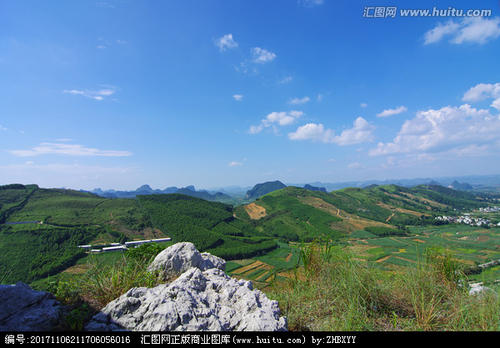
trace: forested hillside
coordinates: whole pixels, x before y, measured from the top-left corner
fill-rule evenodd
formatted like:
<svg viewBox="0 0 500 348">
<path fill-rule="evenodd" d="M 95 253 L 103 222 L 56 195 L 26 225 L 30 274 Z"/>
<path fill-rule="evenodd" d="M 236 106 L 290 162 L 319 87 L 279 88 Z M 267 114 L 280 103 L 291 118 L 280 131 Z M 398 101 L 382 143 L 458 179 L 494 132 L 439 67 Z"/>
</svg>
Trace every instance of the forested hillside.
<svg viewBox="0 0 500 348">
<path fill-rule="evenodd" d="M 178 194 L 140 196 L 136 199 L 107 199 L 88 193 L 70 190 L 54 189 L 41 189 L 36 186 L 10 185 L 0 187 L 0 212 L 2 219 L 0 226 L 0 282 L 32 281 L 48 275 L 52 275 L 73 264 L 86 254 L 76 246 L 85 244 L 100 245 L 152 238 L 171 237 L 174 242 L 183 241 L 191 241 L 202 251 L 208 250 L 227 259 L 240 258 L 254 256 L 277 247 L 276 241 L 264 234 L 256 232 L 252 224 L 233 217 L 233 206 Z"/>
</svg>

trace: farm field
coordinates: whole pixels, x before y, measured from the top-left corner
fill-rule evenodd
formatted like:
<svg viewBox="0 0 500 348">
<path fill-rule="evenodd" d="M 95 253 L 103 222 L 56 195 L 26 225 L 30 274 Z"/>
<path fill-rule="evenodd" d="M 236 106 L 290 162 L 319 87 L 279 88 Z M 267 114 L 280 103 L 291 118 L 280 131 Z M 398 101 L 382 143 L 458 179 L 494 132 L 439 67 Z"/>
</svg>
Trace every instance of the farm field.
<svg viewBox="0 0 500 348">
<path fill-rule="evenodd" d="M 462 225 L 445 225 L 443 226 L 409 227 L 410 236 L 396 236 L 375 238 L 368 235 L 363 231 L 357 234 L 352 234 L 354 238 L 349 241 L 349 248 L 362 260 L 374 262 L 383 269 L 390 271 L 395 271 L 401 267 L 415 266 L 424 256 L 424 251 L 428 248 L 439 248 L 448 252 L 457 260 L 466 267 L 473 267 L 500 258 L 500 228 L 489 229 Z M 485 274 L 489 282 L 500 278 L 500 271 L 494 267 L 470 277 L 472 279 L 483 279 Z"/>
<path fill-rule="evenodd" d="M 226 272 L 233 277 L 240 278 L 252 281 L 257 288 L 265 288 L 272 280 L 285 278 L 283 273 L 293 269 L 300 263 L 300 250 L 298 245 L 293 243 L 288 244 L 282 242 L 278 242 L 278 248 L 264 255 L 250 259 L 246 259 L 229 261 L 226 265 Z"/>
<path fill-rule="evenodd" d="M 448 252 L 456 260 L 467 269 L 474 268 L 478 265 L 500 258 L 500 228 L 489 229 L 462 225 L 445 225 L 443 226 L 418 226 L 409 227 L 409 236 L 397 236 L 379 237 L 367 231 L 357 231 L 351 234 L 346 247 L 355 254 L 357 259 L 372 263 L 376 267 L 389 272 L 397 272 L 407 267 L 416 267 L 419 261 L 424 261 L 426 249 L 435 248 Z M 279 242 L 279 247 L 271 252 L 261 256 L 250 259 L 229 261 L 227 265 L 227 272 L 232 276 L 253 281 L 256 287 L 265 288 L 271 281 L 283 279 L 293 275 L 293 269 L 300 264 L 300 244 Z M 468 278 L 470 282 L 482 282 L 486 285 L 500 290 L 500 265 L 485 269 L 480 274 L 469 274 Z"/>
</svg>

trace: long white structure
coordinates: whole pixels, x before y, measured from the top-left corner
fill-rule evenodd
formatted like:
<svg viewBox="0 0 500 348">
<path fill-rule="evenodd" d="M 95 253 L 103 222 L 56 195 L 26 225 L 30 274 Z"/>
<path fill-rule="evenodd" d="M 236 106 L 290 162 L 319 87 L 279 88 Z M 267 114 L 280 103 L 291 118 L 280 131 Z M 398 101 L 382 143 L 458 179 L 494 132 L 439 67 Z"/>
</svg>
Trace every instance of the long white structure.
<svg viewBox="0 0 500 348">
<path fill-rule="evenodd" d="M 123 250 L 127 250 L 127 247 L 122 245 L 120 245 L 118 246 L 106 247 L 102 248 L 102 252 L 116 251 Z"/>
<path fill-rule="evenodd" d="M 128 250 L 127 246 L 128 247 L 136 247 L 143 244 L 150 243 L 158 243 L 170 241 L 173 240 L 169 237 L 164 237 L 166 238 L 161 238 L 146 240 L 133 241 L 125 242 L 124 244 L 116 243 L 110 243 L 111 247 L 105 247 L 101 249 L 95 249 L 91 249 L 92 247 L 91 245 L 80 245 L 77 247 L 81 248 L 86 249 L 90 249 L 90 251 L 94 253 L 103 252 L 115 251 L 120 250 Z"/>
</svg>

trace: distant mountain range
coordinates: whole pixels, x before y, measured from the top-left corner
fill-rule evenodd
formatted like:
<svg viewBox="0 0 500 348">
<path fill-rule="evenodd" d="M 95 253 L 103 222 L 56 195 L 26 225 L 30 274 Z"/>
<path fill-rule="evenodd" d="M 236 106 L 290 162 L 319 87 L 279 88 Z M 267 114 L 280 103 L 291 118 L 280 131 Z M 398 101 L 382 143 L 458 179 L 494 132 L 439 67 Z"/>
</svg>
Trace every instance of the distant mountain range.
<svg viewBox="0 0 500 348">
<path fill-rule="evenodd" d="M 469 176 L 445 177 L 424 178 L 404 179 L 372 180 L 329 183 L 321 182 L 310 182 L 309 185 L 321 187 L 325 187 L 327 191 L 331 191 L 349 187 L 357 187 L 364 188 L 373 185 L 397 185 L 407 187 L 412 187 L 420 185 L 439 185 L 449 187 L 460 190 L 491 191 L 500 191 L 500 175 L 471 175 Z M 304 183 L 293 184 L 289 183 L 288 186 L 293 186 L 302 187 Z"/>
<path fill-rule="evenodd" d="M 304 184 L 304 189 L 314 191 L 327 192 L 326 188 L 322 187 L 318 187 L 307 184 L 305 186 Z"/>
<path fill-rule="evenodd" d="M 406 187 L 412 187 L 420 185 L 439 185 L 463 191 L 494 192 L 500 192 L 500 175 L 490 175 L 488 176 L 472 176 L 450 177 L 403 179 L 376 180 L 341 182 L 333 183 L 316 182 L 308 183 L 290 183 L 287 185 L 278 180 L 256 184 L 253 188 L 234 185 L 207 190 L 196 190 L 193 185 L 180 188 L 174 186 L 163 189 L 153 189 L 148 185 L 143 185 L 135 190 L 131 191 L 103 190 L 99 188 L 89 191 L 80 190 L 83 192 L 90 192 L 102 197 L 111 198 L 133 198 L 138 195 L 167 194 L 178 193 L 204 199 L 210 201 L 218 201 L 228 203 L 240 203 L 254 200 L 266 194 L 288 186 L 302 187 L 308 190 L 313 191 L 329 192 L 349 187 L 355 187 L 364 188 L 385 185 L 396 185 Z"/>
<path fill-rule="evenodd" d="M 102 189 L 98 188 L 91 191 L 83 191 L 85 192 L 89 192 L 105 198 L 133 198 L 139 195 L 164 194 L 171 194 L 175 193 L 182 194 L 211 201 L 219 201 L 230 200 L 233 198 L 223 192 L 214 192 L 212 193 L 205 190 L 197 191 L 193 185 L 187 186 L 183 188 L 172 187 L 168 187 L 162 190 L 158 189 L 153 189 L 148 185 L 143 185 L 133 191 L 123 191 L 109 190 L 103 191 Z"/>
</svg>

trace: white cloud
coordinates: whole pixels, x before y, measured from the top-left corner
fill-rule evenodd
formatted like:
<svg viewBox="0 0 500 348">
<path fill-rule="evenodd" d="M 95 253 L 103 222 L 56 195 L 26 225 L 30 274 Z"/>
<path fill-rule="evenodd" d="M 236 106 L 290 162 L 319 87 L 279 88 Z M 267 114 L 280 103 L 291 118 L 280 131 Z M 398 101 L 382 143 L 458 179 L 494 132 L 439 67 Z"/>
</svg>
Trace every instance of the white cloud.
<svg viewBox="0 0 500 348">
<path fill-rule="evenodd" d="M 495 99 L 491 105 L 493 107 L 500 111 L 500 98 L 496 98 L 498 99 Z"/>
<path fill-rule="evenodd" d="M 261 124 L 260 124 L 256 126 L 254 126 L 252 125 L 249 130 L 249 133 L 252 134 L 257 134 L 261 132 L 264 128 L 265 127 Z"/>
<path fill-rule="evenodd" d="M 432 109 L 417 112 L 416 117 L 405 122 L 392 142 L 380 143 L 369 152 L 371 156 L 403 153 L 412 154 L 461 153 L 466 153 L 475 148 L 485 149 L 485 146 L 500 146 L 500 116 L 491 114 L 487 109 L 476 109 L 467 104 L 457 107 L 448 106 L 437 110 Z"/>
<path fill-rule="evenodd" d="M 244 164 L 242 162 L 234 161 L 233 161 L 229 163 L 228 166 L 232 167 L 241 166 Z"/>
<path fill-rule="evenodd" d="M 298 0 L 298 3 L 306 7 L 312 7 L 322 5 L 324 2 L 324 0 Z"/>
<path fill-rule="evenodd" d="M 234 100 L 238 101 L 242 101 L 243 99 L 243 95 L 239 94 L 234 94 L 233 97 Z"/>
<path fill-rule="evenodd" d="M 1 125 L 0 126 L 0 131 L 6 131 L 9 129 L 7 128 L 6 128 Z"/>
<path fill-rule="evenodd" d="M 290 140 L 309 140 L 326 143 L 334 143 L 341 146 L 357 144 L 372 141 L 373 137 L 372 131 L 376 128 L 367 122 L 364 118 L 358 117 L 354 122 L 352 128 L 344 130 L 340 135 L 336 136 L 334 131 L 330 129 L 327 129 L 321 124 L 310 123 L 300 127 L 298 127 L 296 131 L 288 134 Z"/>
<path fill-rule="evenodd" d="M 480 83 L 473 87 L 468 90 L 464 95 L 462 99 L 463 101 L 474 102 L 493 98 L 494 100 L 490 106 L 500 111 L 500 83 L 488 84 Z"/>
<path fill-rule="evenodd" d="M 468 90 L 463 96 L 462 100 L 466 102 L 475 102 L 483 100 L 489 98 L 500 98 L 500 83 L 492 84 L 488 84 L 480 83 L 473 87 Z"/>
<path fill-rule="evenodd" d="M 297 105 L 302 104 L 304 104 L 310 101 L 310 98 L 307 96 L 306 96 L 302 98 L 294 98 L 289 101 L 289 104 Z"/>
<path fill-rule="evenodd" d="M 299 118 L 303 115 L 302 111 L 293 110 L 288 112 L 273 112 L 267 115 L 265 119 L 261 120 L 260 124 L 256 126 L 251 126 L 249 132 L 251 134 L 256 134 L 260 132 L 265 128 L 273 126 L 286 126 L 291 124 L 295 122 L 295 120 Z"/>
<path fill-rule="evenodd" d="M 317 102 L 321 102 L 322 101 L 324 96 L 322 94 L 318 94 L 316 98 Z"/>
<path fill-rule="evenodd" d="M 293 77 L 292 76 L 289 76 L 285 77 L 279 81 L 277 82 L 280 84 L 285 84 L 290 83 L 293 79 Z"/>
<path fill-rule="evenodd" d="M 489 19 L 482 17 L 466 17 L 457 22 L 451 20 L 445 23 L 440 23 L 434 28 L 428 31 L 424 35 L 424 44 L 432 44 L 440 41 L 445 37 L 450 37 L 450 43 L 457 44 L 468 43 L 474 43 L 483 44 L 500 36 L 500 18 L 498 17 Z"/>
<path fill-rule="evenodd" d="M 394 109 L 388 109 L 384 110 L 378 114 L 377 113 L 377 117 L 387 117 L 405 112 L 407 111 L 407 108 L 405 106 L 401 106 Z"/>
<path fill-rule="evenodd" d="M 225 51 L 225 50 L 234 48 L 238 47 L 238 43 L 234 40 L 232 34 L 227 34 L 222 37 L 216 40 L 215 41 L 215 45 L 220 48 L 218 49 L 221 51 Z"/>
<path fill-rule="evenodd" d="M 120 157 L 131 156 L 131 152 L 126 151 L 106 150 L 102 150 L 94 148 L 89 148 L 82 145 L 75 144 L 55 143 L 43 143 L 28 150 L 10 150 L 9 152 L 14 155 L 20 157 L 29 157 L 43 155 L 53 155 L 86 156 Z"/>
<path fill-rule="evenodd" d="M 324 128 L 323 124 L 308 123 L 308 124 L 298 127 L 296 131 L 288 134 L 289 139 L 294 140 L 309 140 L 326 143 L 330 143 L 333 142 L 334 134 L 333 130 L 327 129 Z"/>
<path fill-rule="evenodd" d="M 369 105 L 366 103 L 362 103 L 361 102 L 360 107 L 365 108 Z"/>
<path fill-rule="evenodd" d="M 444 23 L 440 23 L 435 27 L 425 33 L 424 38 L 424 44 L 429 44 L 434 43 L 440 41 L 443 37 L 457 32 L 460 26 L 460 25 L 451 20 L 443 24 Z"/>
<path fill-rule="evenodd" d="M 353 128 L 345 130 L 339 136 L 335 137 L 335 142 L 339 145 L 350 145 L 373 141 L 373 133 L 375 127 L 367 122 L 363 117 L 359 117 L 354 121 Z"/>
<path fill-rule="evenodd" d="M 262 64 L 273 61 L 276 57 L 276 54 L 265 49 L 258 47 L 254 47 L 256 48 L 252 48 L 253 61 L 256 63 Z"/>
<path fill-rule="evenodd" d="M 482 44 L 486 43 L 489 39 L 494 39 L 500 36 L 500 18 L 487 19 L 482 17 L 472 17 L 463 19 L 463 25 L 459 32 L 457 36 L 453 38 L 451 42 L 456 44 L 460 44 L 466 42 L 472 42 Z"/>
<path fill-rule="evenodd" d="M 79 90 L 75 89 L 69 90 L 64 90 L 63 93 L 68 94 L 75 95 L 79 95 L 96 100 L 102 101 L 106 97 L 108 97 L 112 95 L 116 92 L 116 90 L 113 86 L 112 88 L 105 88 L 98 90 Z"/>
</svg>

